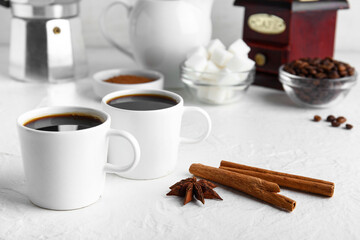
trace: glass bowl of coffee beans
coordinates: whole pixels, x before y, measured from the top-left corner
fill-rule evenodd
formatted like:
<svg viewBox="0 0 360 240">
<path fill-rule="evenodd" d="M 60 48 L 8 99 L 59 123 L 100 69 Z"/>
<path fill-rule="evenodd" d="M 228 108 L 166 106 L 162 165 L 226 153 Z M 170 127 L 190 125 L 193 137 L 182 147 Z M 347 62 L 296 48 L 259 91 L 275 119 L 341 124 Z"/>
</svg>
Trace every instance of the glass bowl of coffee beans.
<svg viewBox="0 0 360 240">
<path fill-rule="evenodd" d="M 345 98 L 351 89 L 356 83 L 357 73 L 353 67 L 346 63 L 327 57 L 323 59 L 319 58 L 302 58 L 281 66 L 279 70 L 279 79 L 282 84 L 285 91 L 292 101 L 302 107 L 323 108 L 331 107 L 335 105 Z"/>
</svg>

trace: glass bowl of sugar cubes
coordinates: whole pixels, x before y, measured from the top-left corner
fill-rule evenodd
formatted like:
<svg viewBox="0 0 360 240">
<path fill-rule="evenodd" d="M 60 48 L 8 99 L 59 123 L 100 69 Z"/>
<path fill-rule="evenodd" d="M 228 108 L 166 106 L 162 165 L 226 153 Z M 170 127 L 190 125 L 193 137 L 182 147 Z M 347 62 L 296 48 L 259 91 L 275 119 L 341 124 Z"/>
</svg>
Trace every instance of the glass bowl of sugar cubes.
<svg viewBox="0 0 360 240">
<path fill-rule="evenodd" d="M 239 39 L 233 43 L 226 49 L 225 45 L 218 38 L 210 41 L 206 47 L 200 47 L 190 54 L 181 67 L 181 76 L 182 80 L 193 95 L 197 97 L 201 101 L 206 103 L 219 105 L 232 103 L 238 101 L 246 92 L 249 87 L 253 82 L 255 77 L 255 62 L 247 57 L 250 50 L 249 46 L 241 39 Z"/>
</svg>

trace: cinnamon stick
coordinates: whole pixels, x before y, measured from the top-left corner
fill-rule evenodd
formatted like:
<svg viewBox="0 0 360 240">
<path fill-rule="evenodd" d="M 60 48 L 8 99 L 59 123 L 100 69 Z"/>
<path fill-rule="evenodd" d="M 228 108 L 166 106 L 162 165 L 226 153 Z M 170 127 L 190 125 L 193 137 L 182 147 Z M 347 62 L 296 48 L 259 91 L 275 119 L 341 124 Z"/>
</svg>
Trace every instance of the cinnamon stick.
<svg viewBox="0 0 360 240">
<path fill-rule="evenodd" d="M 334 183 L 317 179 L 300 176 L 268 170 L 239 164 L 225 161 L 221 161 L 220 168 L 225 170 L 256 177 L 272 182 L 276 183 L 282 187 L 286 187 L 302 191 L 307 192 L 318 194 L 325 196 L 332 197 L 334 193 Z"/>
<path fill-rule="evenodd" d="M 266 181 L 259 178 L 250 176 L 221 169 L 207 166 L 200 164 L 192 164 L 189 170 L 193 175 L 201 177 L 241 191 L 275 206 L 284 209 L 288 211 L 293 211 L 296 205 L 295 201 L 282 195 L 276 193 L 280 191 L 280 190 L 277 184 Z"/>
</svg>

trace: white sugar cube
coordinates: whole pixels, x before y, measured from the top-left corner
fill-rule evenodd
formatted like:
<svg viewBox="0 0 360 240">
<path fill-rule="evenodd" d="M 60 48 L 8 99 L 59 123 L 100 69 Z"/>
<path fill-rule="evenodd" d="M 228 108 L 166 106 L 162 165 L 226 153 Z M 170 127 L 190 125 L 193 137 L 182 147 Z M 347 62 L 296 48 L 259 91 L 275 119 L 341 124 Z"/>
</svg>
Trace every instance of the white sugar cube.
<svg viewBox="0 0 360 240">
<path fill-rule="evenodd" d="M 243 73 L 239 73 L 238 76 L 240 82 L 244 81 L 248 78 L 249 74 L 249 72 L 241 72 Z"/>
<path fill-rule="evenodd" d="M 207 47 L 207 50 L 210 57 L 211 57 L 211 56 L 215 50 L 216 49 L 221 49 L 225 50 L 226 48 L 224 44 L 218 39 L 214 39 L 210 41 Z"/>
<path fill-rule="evenodd" d="M 210 59 L 212 61 L 218 66 L 222 68 L 225 67 L 228 62 L 232 59 L 234 55 L 226 50 L 221 48 L 216 48 L 213 52 Z"/>
<path fill-rule="evenodd" d="M 208 88 L 210 87 L 206 86 L 199 86 L 196 93 L 197 93 L 197 97 L 201 100 L 204 101 L 208 101 L 209 99 L 208 100 L 209 93 Z"/>
<path fill-rule="evenodd" d="M 220 104 L 225 102 L 226 99 L 228 94 L 228 89 L 226 89 L 218 87 L 210 87 L 208 90 L 208 96 L 209 100 L 213 102 L 214 103 Z"/>
<path fill-rule="evenodd" d="M 198 89 L 198 95 L 197 93 L 198 98 L 206 102 L 214 103 L 216 104 L 220 104 L 225 103 L 226 100 L 228 95 L 228 89 L 224 89 L 219 87 L 211 86 L 213 87 L 204 87 L 200 89 Z"/>
<path fill-rule="evenodd" d="M 238 57 L 236 56 L 229 61 L 226 67 L 223 71 L 229 71 L 233 73 L 221 80 L 222 81 L 230 83 L 230 84 L 236 81 L 238 83 L 244 81 L 248 78 L 249 72 L 255 66 L 255 62 L 252 60 L 248 58 L 244 58 Z"/>
<path fill-rule="evenodd" d="M 206 57 L 199 55 L 192 55 L 187 61 L 186 59 L 185 66 L 189 68 L 190 68 L 195 71 L 200 72 L 204 71 L 207 65 L 207 61 L 208 62 Z"/>
<path fill-rule="evenodd" d="M 255 66 L 255 62 L 252 60 L 248 58 L 246 58 L 235 56 L 227 63 L 226 68 L 233 72 L 240 72 L 249 71 Z"/>
<path fill-rule="evenodd" d="M 237 94 L 238 94 L 236 90 L 230 89 L 228 89 L 226 98 L 226 102 L 232 102 L 237 99 Z"/>
<path fill-rule="evenodd" d="M 248 57 L 248 53 L 250 52 L 250 47 L 241 39 L 239 39 L 237 40 L 229 46 L 228 51 L 232 53 L 236 56 L 243 57 Z"/>
<path fill-rule="evenodd" d="M 211 61 L 207 61 L 207 64 L 204 70 L 204 72 L 211 73 L 217 73 L 221 71 L 221 70 L 216 64 Z"/>
<path fill-rule="evenodd" d="M 241 80 L 239 74 L 235 73 L 225 73 L 219 81 L 220 84 L 223 85 L 233 85 L 237 84 L 242 81 Z M 227 69 L 223 69 L 227 72 L 229 72 L 229 70 Z"/>
<path fill-rule="evenodd" d="M 208 81 L 212 82 L 216 82 L 218 80 L 219 74 L 218 74 L 221 70 L 216 64 L 211 61 L 208 61 L 206 67 L 205 66 L 204 72 L 201 76 L 202 79 Z"/>
<path fill-rule="evenodd" d="M 205 57 L 207 60 L 209 57 L 209 55 L 206 48 L 202 46 L 199 47 L 193 51 L 188 54 L 187 57 L 188 59 L 192 57 L 197 55 L 200 56 Z"/>
</svg>

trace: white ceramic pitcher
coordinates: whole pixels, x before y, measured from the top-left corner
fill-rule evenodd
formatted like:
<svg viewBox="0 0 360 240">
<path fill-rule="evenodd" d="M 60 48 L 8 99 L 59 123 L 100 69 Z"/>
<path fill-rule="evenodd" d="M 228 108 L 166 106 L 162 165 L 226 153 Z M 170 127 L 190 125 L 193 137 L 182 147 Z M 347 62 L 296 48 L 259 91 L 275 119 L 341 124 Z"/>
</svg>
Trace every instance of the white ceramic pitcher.
<svg viewBox="0 0 360 240">
<path fill-rule="evenodd" d="M 107 7 L 101 16 L 100 21 L 101 30 L 105 38 L 120 51 L 133 59 L 144 68 L 156 70 L 162 72 L 165 76 L 165 88 L 178 88 L 183 86 L 180 77 L 180 65 L 185 59 L 187 54 L 198 47 L 207 44 L 211 37 L 212 27 L 210 16 L 213 0 L 139 0 L 132 6 L 125 0 L 116 0 Z M 128 13 L 131 49 L 130 51 L 116 42 L 107 32 L 105 26 L 105 17 L 107 12 L 114 6 L 119 4 L 126 8 Z"/>
</svg>

